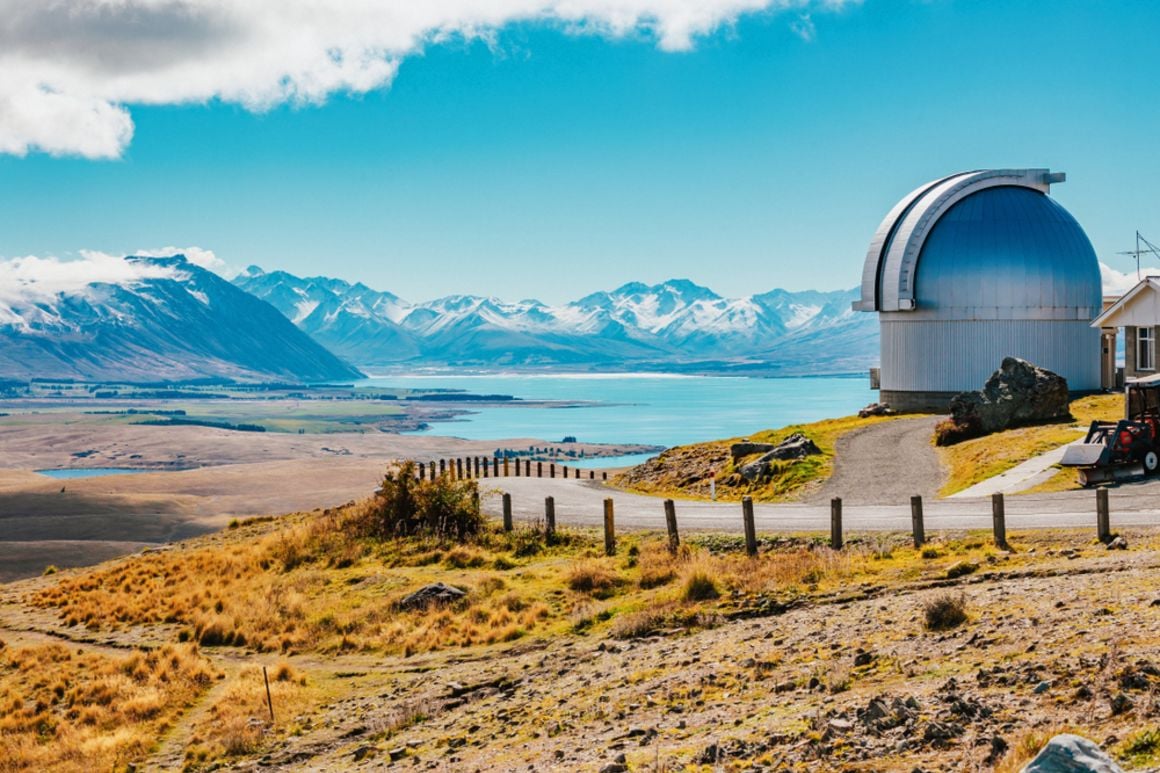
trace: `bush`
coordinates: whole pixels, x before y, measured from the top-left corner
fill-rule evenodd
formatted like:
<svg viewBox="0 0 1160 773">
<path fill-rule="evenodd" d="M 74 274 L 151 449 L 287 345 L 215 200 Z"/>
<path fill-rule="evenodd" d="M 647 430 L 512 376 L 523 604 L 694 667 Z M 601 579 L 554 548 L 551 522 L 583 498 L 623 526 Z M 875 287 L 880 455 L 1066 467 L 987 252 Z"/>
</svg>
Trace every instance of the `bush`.
<svg viewBox="0 0 1160 773">
<path fill-rule="evenodd" d="M 934 631 L 945 630 L 957 627 L 967 621 L 966 604 L 966 598 L 964 594 L 957 594 L 945 593 L 925 602 L 923 608 L 926 629 Z"/>
<path fill-rule="evenodd" d="M 417 480 L 415 463 L 409 461 L 388 470 L 372 504 L 371 521 L 376 532 L 381 538 L 396 537 L 429 536 L 441 539 L 463 540 L 477 536 L 483 528 L 485 522 L 479 507 L 478 486 L 476 480 L 454 481 L 448 476 L 441 476 L 433 480 Z"/>
</svg>

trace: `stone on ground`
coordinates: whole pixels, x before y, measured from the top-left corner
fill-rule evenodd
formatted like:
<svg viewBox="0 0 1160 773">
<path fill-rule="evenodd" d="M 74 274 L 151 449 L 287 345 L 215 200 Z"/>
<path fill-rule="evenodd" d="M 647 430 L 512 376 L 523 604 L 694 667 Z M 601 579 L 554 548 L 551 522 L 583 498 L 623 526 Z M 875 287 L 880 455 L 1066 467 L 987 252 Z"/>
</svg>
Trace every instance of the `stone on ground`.
<svg viewBox="0 0 1160 773">
<path fill-rule="evenodd" d="M 1032 761 L 1023 768 L 1021 773 L 1123 773 L 1122 768 L 1118 765 L 1092 741 L 1074 734 L 1060 734 L 1052 738 Z"/>
</svg>

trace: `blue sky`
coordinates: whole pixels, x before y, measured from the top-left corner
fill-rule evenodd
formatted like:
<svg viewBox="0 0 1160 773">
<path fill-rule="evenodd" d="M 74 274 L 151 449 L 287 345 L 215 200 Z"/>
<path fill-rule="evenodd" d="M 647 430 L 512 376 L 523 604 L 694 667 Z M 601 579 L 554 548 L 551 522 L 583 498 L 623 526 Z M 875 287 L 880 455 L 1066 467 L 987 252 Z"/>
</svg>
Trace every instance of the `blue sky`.
<svg viewBox="0 0 1160 773">
<path fill-rule="evenodd" d="M 124 103 L 135 127 L 117 159 L 96 159 L 39 152 L 0 156 L 0 255 L 74 255 L 83 249 L 117 252 L 168 245 L 198 245 L 239 269 L 247 264 L 359 280 L 416 301 L 457 292 L 558 302 L 629 281 L 688 277 L 732 297 L 777 287 L 833 289 L 857 285 L 867 241 L 895 200 L 927 179 L 968 168 L 1046 166 L 1069 173 L 1053 193 L 1082 223 L 1102 260 L 1124 270 L 1132 263 L 1113 253 L 1132 247 L 1135 228 L 1159 240 L 1160 47 L 1160 4 L 1145 2 L 999 2 L 868 0 L 860 4 L 747 14 L 693 39 L 691 50 L 665 51 L 649 33 L 575 34 L 554 23 L 521 21 L 500 27 L 489 40 L 429 42 L 421 52 L 403 57 L 389 86 L 255 112 L 226 97 L 192 105 L 154 96 Z"/>
</svg>

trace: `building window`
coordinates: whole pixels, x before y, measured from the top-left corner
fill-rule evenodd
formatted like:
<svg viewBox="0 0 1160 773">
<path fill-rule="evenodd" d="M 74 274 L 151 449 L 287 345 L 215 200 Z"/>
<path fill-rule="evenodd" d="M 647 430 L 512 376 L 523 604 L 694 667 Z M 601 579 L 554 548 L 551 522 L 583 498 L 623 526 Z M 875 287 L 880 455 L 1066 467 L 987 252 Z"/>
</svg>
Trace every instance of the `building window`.
<svg viewBox="0 0 1160 773">
<path fill-rule="evenodd" d="M 1137 329 L 1137 370 L 1143 371 L 1145 370 L 1150 371 L 1155 369 L 1155 339 L 1154 328 L 1150 327 L 1141 327 Z"/>
</svg>

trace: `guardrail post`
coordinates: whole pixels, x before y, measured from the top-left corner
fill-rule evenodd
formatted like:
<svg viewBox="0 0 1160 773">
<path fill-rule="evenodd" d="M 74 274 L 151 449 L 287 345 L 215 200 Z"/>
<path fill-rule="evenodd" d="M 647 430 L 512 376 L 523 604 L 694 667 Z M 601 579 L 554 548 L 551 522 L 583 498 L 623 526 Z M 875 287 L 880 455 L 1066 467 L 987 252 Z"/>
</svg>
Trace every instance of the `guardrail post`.
<svg viewBox="0 0 1160 773">
<path fill-rule="evenodd" d="M 604 529 L 605 549 L 606 555 L 611 556 L 616 553 L 614 526 L 614 506 L 612 497 L 604 499 Z"/>
<path fill-rule="evenodd" d="M 835 550 L 841 550 L 843 546 L 842 511 L 842 502 L 841 498 L 833 498 L 831 501 L 831 548 Z"/>
<path fill-rule="evenodd" d="M 513 530 L 512 507 L 511 496 L 509 492 L 504 492 L 502 496 L 503 514 L 503 526 L 504 530 L 509 532 Z"/>
<path fill-rule="evenodd" d="M 994 541 L 996 546 L 1004 549 L 1008 548 L 1006 536 L 1005 513 L 1005 505 L 1004 496 L 1002 492 L 997 492 L 992 495 L 992 508 Z"/>
<path fill-rule="evenodd" d="M 751 497 L 747 496 L 742 498 L 743 521 L 747 555 L 750 557 L 755 557 L 757 553 L 757 545 L 755 529 L 754 514 L 753 503 Z"/>
<path fill-rule="evenodd" d="M 911 496 L 912 530 L 913 541 L 916 549 L 921 547 L 925 543 L 925 538 L 923 518 L 923 504 L 921 495 Z"/>
<path fill-rule="evenodd" d="M 678 552 L 680 542 L 674 502 L 671 498 L 664 500 L 664 508 L 666 523 L 668 534 L 668 548 L 670 553 L 674 555 Z"/>
<path fill-rule="evenodd" d="M 548 495 L 545 499 L 545 539 L 550 542 L 554 538 L 556 526 L 555 517 L 555 509 L 554 498 Z"/>
<path fill-rule="evenodd" d="M 1111 538 L 1110 517 L 1108 495 L 1108 489 L 1105 487 L 1101 487 L 1096 490 L 1097 504 L 1097 535 L 1099 540 L 1104 543 L 1110 542 Z"/>
</svg>

